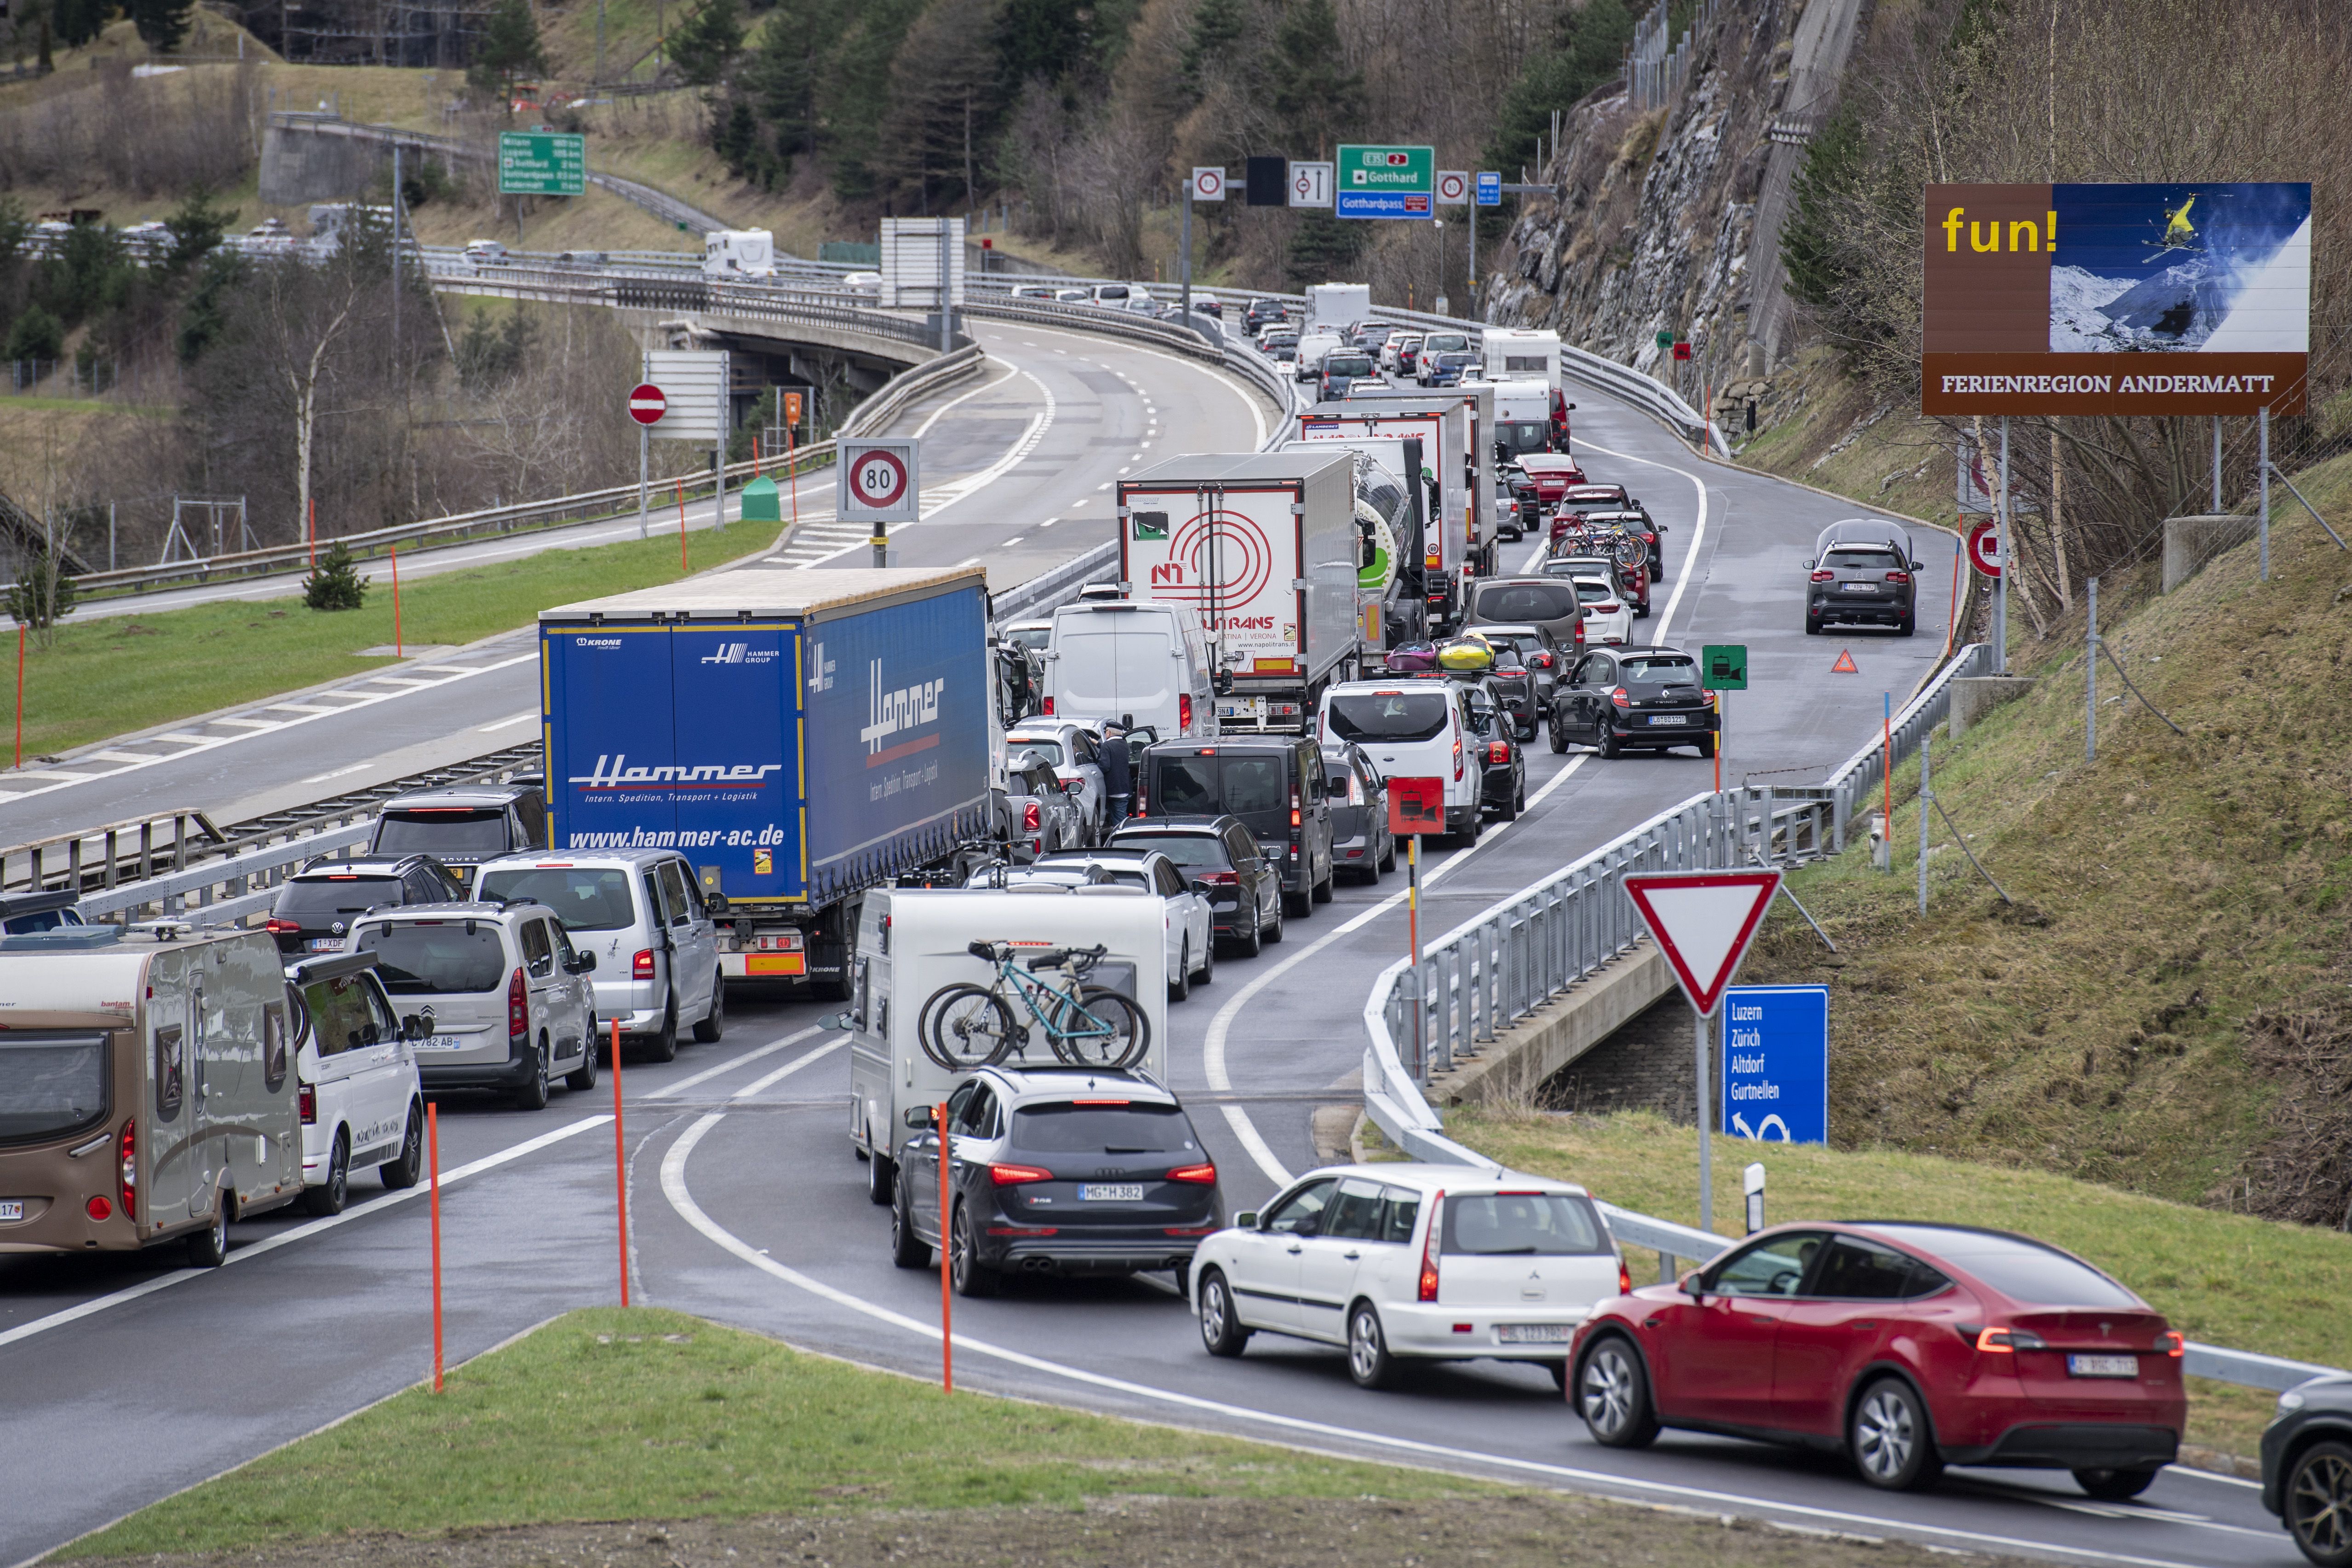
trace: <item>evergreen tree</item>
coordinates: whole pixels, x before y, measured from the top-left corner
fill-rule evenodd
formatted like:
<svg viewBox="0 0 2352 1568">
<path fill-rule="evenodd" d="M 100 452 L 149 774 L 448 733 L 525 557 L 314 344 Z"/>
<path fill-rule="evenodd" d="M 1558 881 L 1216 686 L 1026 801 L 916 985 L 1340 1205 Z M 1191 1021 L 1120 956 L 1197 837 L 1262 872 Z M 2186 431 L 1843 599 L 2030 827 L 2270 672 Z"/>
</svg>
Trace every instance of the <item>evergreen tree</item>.
<svg viewBox="0 0 2352 1568">
<path fill-rule="evenodd" d="M 238 211 L 215 205 L 210 189 L 200 187 L 165 220 L 173 240 L 163 262 L 168 274 L 175 278 L 182 277 L 219 246 L 227 229 L 236 221 Z"/>
<path fill-rule="evenodd" d="M 1309 148 L 1326 156 L 1330 146 L 1359 130 L 1366 114 L 1366 94 L 1362 73 L 1347 69 L 1332 0 L 1294 0 L 1284 11 L 1275 37 L 1272 105 L 1292 156 L 1307 157 Z"/>
<path fill-rule="evenodd" d="M 27 305 L 12 324 L 4 347 L 0 347 L 0 358 L 8 361 L 57 361 L 62 348 L 65 329 L 56 317 L 37 302 Z"/>
<path fill-rule="evenodd" d="M 5 609 L 19 625 L 35 630 L 44 647 L 50 646 L 57 619 L 72 612 L 79 594 L 75 579 L 65 571 L 61 554 L 45 547 L 18 567 L 16 580 L 5 593 Z"/>
<path fill-rule="evenodd" d="M 548 68 L 543 47 L 528 0 L 500 0 L 482 35 L 467 78 L 477 89 L 500 90 L 502 104 L 511 105 L 515 81 L 524 74 L 543 71 Z"/>
<path fill-rule="evenodd" d="M 308 607 L 324 612 L 360 609 L 369 585 L 367 580 L 357 573 L 354 560 L 345 543 L 338 539 L 320 560 L 310 575 L 304 580 L 304 602 Z"/>
<path fill-rule="evenodd" d="M 1205 94 L 1207 79 L 1227 56 L 1236 51 L 1246 32 L 1247 19 L 1241 0 L 1200 0 L 1192 18 L 1191 31 L 1181 58 L 1180 75 L 1186 97 L 1196 104 Z"/>
<path fill-rule="evenodd" d="M 184 41 L 192 26 L 194 0 L 127 0 L 126 8 L 142 38 L 157 53 L 172 53 Z"/>
<path fill-rule="evenodd" d="M 200 265 L 194 283 L 181 306 L 179 327 L 173 342 L 182 364 L 194 364 L 226 331 L 233 296 L 246 276 L 244 258 L 235 252 L 215 249 Z"/>
<path fill-rule="evenodd" d="M 70 48 L 79 47 L 96 38 L 101 31 L 111 6 L 111 0 L 51 0 L 50 9 L 56 38 Z"/>
<path fill-rule="evenodd" d="M 745 26 L 735 0 L 708 0 L 704 6 L 668 37 L 668 53 L 688 85 L 707 86 L 718 83 L 741 48 Z"/>
</svg>

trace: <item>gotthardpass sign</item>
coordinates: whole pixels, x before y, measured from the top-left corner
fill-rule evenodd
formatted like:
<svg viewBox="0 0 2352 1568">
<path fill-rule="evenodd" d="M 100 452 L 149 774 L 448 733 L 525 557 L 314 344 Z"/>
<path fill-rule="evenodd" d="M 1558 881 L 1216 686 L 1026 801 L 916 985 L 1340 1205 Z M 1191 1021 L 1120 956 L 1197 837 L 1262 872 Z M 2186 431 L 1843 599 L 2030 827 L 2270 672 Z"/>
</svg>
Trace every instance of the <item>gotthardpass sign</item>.
<svg viewBox="0 0 2352 1568">
<path fill-rule="evenodd" d="M 1335 216 L 1341 218 L 1426 220 L 1432 217 L 1435 178 L 1433 147 L 1342 144 L 1337 150 Z"/>
</svg>

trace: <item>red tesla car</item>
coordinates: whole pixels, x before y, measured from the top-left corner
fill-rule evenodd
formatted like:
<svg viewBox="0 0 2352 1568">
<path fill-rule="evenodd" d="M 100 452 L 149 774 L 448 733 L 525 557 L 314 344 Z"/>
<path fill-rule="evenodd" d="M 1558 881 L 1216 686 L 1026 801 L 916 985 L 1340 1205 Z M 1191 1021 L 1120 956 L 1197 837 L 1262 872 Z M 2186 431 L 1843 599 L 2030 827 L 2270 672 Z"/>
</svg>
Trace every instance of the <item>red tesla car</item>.
<svg viewBox="0 0 2352 1568">
<path fill-rule="evenodd" d="M 1573 1342 L 1570 1394 L 1595 1440 L 1611 1447 L 1643 1447 L 1665 1426 L 1844 1452 L 1871 1485 L 1905 1490 L 1930 1484 L 1946 1464 L 2067 1468 L 2088 1494 L 2109 1501 L 2137 1496 L 2175 1456 L 2185 1416 L 2181 1335 L 2128 1289 L 2086 1262 L 2056 1247 L 2011 1233 L 1918 1222 L 1790 1225 L 1761 1233 L 1674 1286 L 1645 1287 L 1598 1306 Z"/>
</svg>

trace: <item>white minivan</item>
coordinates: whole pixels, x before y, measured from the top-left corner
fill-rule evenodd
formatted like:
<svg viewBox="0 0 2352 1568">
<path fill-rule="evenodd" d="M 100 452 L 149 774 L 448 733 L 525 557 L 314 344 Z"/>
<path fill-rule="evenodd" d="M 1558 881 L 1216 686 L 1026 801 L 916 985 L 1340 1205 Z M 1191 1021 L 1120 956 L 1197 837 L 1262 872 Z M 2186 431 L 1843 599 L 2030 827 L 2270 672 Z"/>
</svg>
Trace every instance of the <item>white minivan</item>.
<svg viewBox="0 0 2352 1568">
<path fill-rule="evenodd" d="M 1045 653 L 1045 714 L 1058 720 L 1112 720 L 1153 729 L 1160 740 L 1203 738 L 1214 735 L 1213 674 L 1209 640 L 1198 608 L 1187 605 L 1096 596 L 1091 589 L 1079 602 L 1056 608 Z"/>
<path fill-rule="evenodd" d="M 554 912 L 577 949 L 599 954 L 593 988 L 595 1015 L 608 1031 L 614 1021 L 650 1060 L 667 1062 L 677 1055 L 681 1026 L 690 1024 L 697 1042 L 716 1042 L 723 1034 L 725 996 L 715 923 L 702 900 L 694 868 L 674 849 L 599 852 L 530 853 L 488 862 L 480 868 L 478 896 L 492 901 L 534 900 Z"/>
<path fill-rule="evenodd" d="M 298 961 L 286 968 L 300 1092 L 303 1200 L 311 1215 L 332 1215 L 345 1208 L 352 1172 L 373 1167 L 386 1189 L 413 1187 L 423 1166 L 425 1116 L 416 1056 L 409 1037 L 423 1028 L 404 1026 L 376 974 L 377 954 L 335 952 Z"/>
<path fill-rule="evenodd" d="M 1350 1377 L 1368 1389 L 1391 1384 L 1400 1359 L 1494 1359 L 1541 1364 L 1564 1391 L 1570 1345 L 1596 1303 L 1630 1291 L 1631 1282 L 1620 1253 L 1595 1204 L 1582 1187 L 1511 1173 L 1416 1163 L 1327 1167 L 1301 1176 L 1258 1213 L 1245 1212 L 1202 1242 L 1194 1256 L 1192 1280 L 1200 1331 L 1211 1354 L 1237 1357 L 1254 1331 L 1267 1331 L 1346 1346 Z"/>
<path fill-rule="evenodd" d="M 1392 675 L 1336 684 L 1327 689 L 1318 713 L 1318 736 L 1324 744 L 1345 741 L 1360 746 L 1393 789 L 1405 779 L 1436 779 L 1442 784 L 1446 832 L 1474 843 L 1483 828 L 1482 806 L 1486 745 L 1472 719 L 1468 687 L 1438 675 Z"/>
</svg>

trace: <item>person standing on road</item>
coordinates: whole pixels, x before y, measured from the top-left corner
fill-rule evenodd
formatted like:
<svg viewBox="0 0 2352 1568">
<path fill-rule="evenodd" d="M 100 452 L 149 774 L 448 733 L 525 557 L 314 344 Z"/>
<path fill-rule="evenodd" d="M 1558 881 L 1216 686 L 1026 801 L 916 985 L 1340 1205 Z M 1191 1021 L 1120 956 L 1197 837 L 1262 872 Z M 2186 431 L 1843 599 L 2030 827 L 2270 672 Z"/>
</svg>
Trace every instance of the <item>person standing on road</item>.
<svg viewBox="0 0 2352 1568">
<path fill-rule="evenodd" d="M 1103 742 L 1097 752 L 1105 787 L 1105 833 L 1118 826 L 1129 813 L 1132 798 L 1132 776 L 1125 728 L 1117 721 L 1106 723 Z"/>
</svg>

